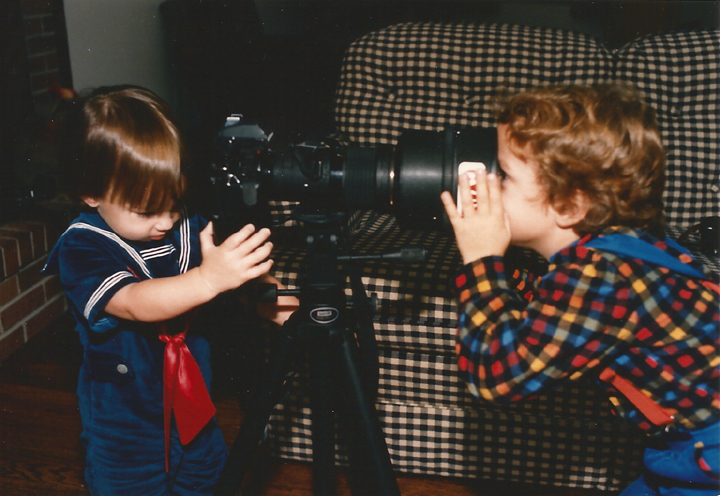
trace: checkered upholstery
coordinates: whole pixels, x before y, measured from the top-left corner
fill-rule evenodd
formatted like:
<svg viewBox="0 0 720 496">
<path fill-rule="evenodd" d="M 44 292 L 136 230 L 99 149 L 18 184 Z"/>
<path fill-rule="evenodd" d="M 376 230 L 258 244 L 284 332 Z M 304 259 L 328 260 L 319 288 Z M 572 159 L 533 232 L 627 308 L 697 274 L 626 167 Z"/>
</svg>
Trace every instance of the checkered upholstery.
<svg viewBox="0 0 720 496">
<path fill-rule="evenodd" d="M 631 82 L 643 91 L 649 104 L 657 110 L 663 142 L 667 148 L 667 185 L 664 199 L 668 222 L 679 227 L 686 228 L 711 215 L 720 216 L 720 31 L 691 31 L 644 37 L 626 45 L 617 52 L 616 78 Z"/>
<path fill-rule="evenodd" d="M 502 92 L 515 92 L 529 87 L 557 83 L 594 83 L 608 80 L 612 72 L 612 56 L 602 45 L 583 35 L 562 30 L 503 25 L 408 23 L 394 26 L 366 35 L 353 43 L 346 52 L 336 96 L 335 113 L 338 130 L 351 141 L 371 145 L 395 142 L 403 129 L 441 130 L 448 126 L 487 127 L 495 126 L 490 99 Z"/>
<path fill-rule="evenodd" d="M 607 401 L 589 385 L 571 383 L 536 400 L 509 405 L 495 405 L 478 402 L 458 378 L 455 360 L 456 306 L 449 283 L 461 261 L 452 238 L 446 234 L 400 230 L 392 216 L 360 211 L 349 230 L 349 242 L 355 253 L 378 253 L 410 245 L 424 245 L 431 255 L 426 263 L 413 265 L 372 262 L 362 264 L 362 279 L 368 292 L 378 295 L 378 309 L 373 319 L 380 353 L 380 379 L 377 406 L 395 469 L 406 472 L 612 490 L 623 488 L 640 474 L 644 434 L 613 417 Z M 645 60 L 646 54 L 629 46 L 614 55 L 587 36 L 562 30 L 502 25 L 420 23 L 396 25 L 368 34 L 352 44 L 346 54 L 337 91 L 335 111 L 338 130 L 347 140 L 365 145 L 394 144 L 403 129 L 440 130 L 448 126 L 493 127 L 490 100 L 499 93 L 552 83 L 593 83 L 613 80 L 615 60 Z M 303 371 L 299 371 L 271 420 L 270 440 L 279 455 L 308 461 L 312 455 L 310 413 Z M 277 277 L 288 286 L 295 287 L 302 265 L 304 246 L 278 247 L 273 255 Z M 717 184 L 717 119 L 705 122 L 699 117 L 704 111 L 691 112 L 705 126 L 699 135 L 687 134 L 687 143 L 697 138 L 707 157 L 702 166 Z M 691 224 L 697 218 L 681 208 L 677 218 Z M 675 198 L 691 190 L 675 189 Z M 707 190 L 712 191 L 710 184 L 693 187 Z M 342 446 L 337 459 L 344 461 Z M 651 81 L 648 67 L 644 81 Z M 639 47 L 654 47 L 639 41 Z M 700 34 L 687 39 L 700 40 Z"/>
</svg>

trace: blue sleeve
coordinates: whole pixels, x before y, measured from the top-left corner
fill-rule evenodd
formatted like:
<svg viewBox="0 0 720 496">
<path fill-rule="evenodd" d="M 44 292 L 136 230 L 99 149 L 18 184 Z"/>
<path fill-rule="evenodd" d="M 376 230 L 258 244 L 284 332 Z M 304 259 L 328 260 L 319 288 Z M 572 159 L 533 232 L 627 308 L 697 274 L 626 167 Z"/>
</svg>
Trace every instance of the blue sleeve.
<svg viewBox="0 0 720 496">
<path fill-rule="evenodd" d="M 78 231 L 65 234 L 58 251 L 59 276 L 64 289 L 71 303 L 77 311 L 86 321 L 89 328 L 96 332 L 105 332 L 118 326 L 118 319 L 104 312 L 104 308 L 113 296 L 123 287 L 141 280 L 132 270 L 102 237 L 86 232 Z"/>
</svg>

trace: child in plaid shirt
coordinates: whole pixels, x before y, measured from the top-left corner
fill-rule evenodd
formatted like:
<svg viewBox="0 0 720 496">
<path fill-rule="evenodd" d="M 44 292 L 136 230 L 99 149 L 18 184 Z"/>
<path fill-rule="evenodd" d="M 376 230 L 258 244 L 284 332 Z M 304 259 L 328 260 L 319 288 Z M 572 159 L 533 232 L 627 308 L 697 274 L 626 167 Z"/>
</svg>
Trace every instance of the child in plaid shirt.
<svg viewBox="0 0 720 496">
<path fill-rule="evenodd" d="M 623 496 L 666 494 L 718 495 L 719 383 L 717 275 L 709 275 L 689 254 L 663 234 L 664 153 L 653 112 L 633 89 L 618 84 L 592 87 L 570 86 L 533 90 L 513 96 L 499 112 L 498 147 L 499 176 L 481 171 L 475 173 L 477 195 L 474 203 L 467 174 L 459 177 L 461 215 L 448 191 L 442 196 L 465 265 L 455 281 L 460 308 L 457 348 L 460 372 L 474 394 L 486 401 L 518 401 L 560 385 L 563 381 L 589 377 L 607 392 L 617 413 L 664 442 L 665 449 L 647 449 L 644 456 L 646 473 L 623 492 Z M 529 292 L 525 282 L 507 275 L 503 257 L 510 244 L 535 250 L 550 262 L 549 270 Z"/>
</svg>

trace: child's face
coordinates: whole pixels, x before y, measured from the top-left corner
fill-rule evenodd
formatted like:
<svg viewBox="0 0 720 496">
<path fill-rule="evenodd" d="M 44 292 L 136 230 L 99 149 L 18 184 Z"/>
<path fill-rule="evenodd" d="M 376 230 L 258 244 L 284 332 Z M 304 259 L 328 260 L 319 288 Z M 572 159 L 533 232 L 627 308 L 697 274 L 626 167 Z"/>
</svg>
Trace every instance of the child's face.
<svg viewBox="0 0 720 496">
<path fill-rule="evenodd" d="M 167 233 L 180 218 L 180 213 L 174 210 L 159 212 L 151 212 L 139 211 L 128 208 L 128 206 L 104 199 L 99 200 L 87 198 L 83 200 L 90 206 L 96 208 L 99 214 L 112 230 L 126 240 L 144 242 L 163 239 Z"/>
<path fill-rule="evenodd" d="M 546 202 L 546 195 L 538 182 L 536 165 L 517 156 L 511 150 L 507 124 L 499 124 L 498 129 L 498 161 L 506 177 L 502 181 L 502 197 L 504 209 L 508 215 L 512 245 L 533 249 L 547 258 L 576 239 L 577 235 L 571 230 L 563 228 L 559 213 Z"/>
</svg>

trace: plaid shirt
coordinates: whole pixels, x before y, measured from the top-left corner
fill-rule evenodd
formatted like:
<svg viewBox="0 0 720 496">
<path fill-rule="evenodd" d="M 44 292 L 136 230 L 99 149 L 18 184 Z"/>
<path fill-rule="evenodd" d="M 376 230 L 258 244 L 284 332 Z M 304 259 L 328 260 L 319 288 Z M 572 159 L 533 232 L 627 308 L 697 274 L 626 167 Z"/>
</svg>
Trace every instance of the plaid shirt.
<svg viewBox="0 0 720 496">
<path fill-rule="evenodd" d="M 700 427 L 717 419 L 720 412 L 718 345 L 720 341 L 717 293 L 689 278 L 643 261 L 597 251 L 583 245 L 598 235 L 586 237 L 560 251 L 552 258 L 548 273 L 531 285 L 517 273 L 508 278 L 503 258 L 487 257 L 465 266 L 455 281 L 460 308 L 457 350 L 462 377 L 476 396 L 489 401 L 516 401 L 560 385 L 564 379 L 593 378 L 608 394 L 616 412 L 646 430 L 655 429 L 644 416 L 611 385 L 608 378 L 616 374 L 627 380 L 674 416 L 676 421 L 688 428 Z M 690 257 L 676 252 L 648 234 L 623 228 L 611 228 L 602 233 L 620 232 L 643 239 L 703 271 Z"/>
</svg>

